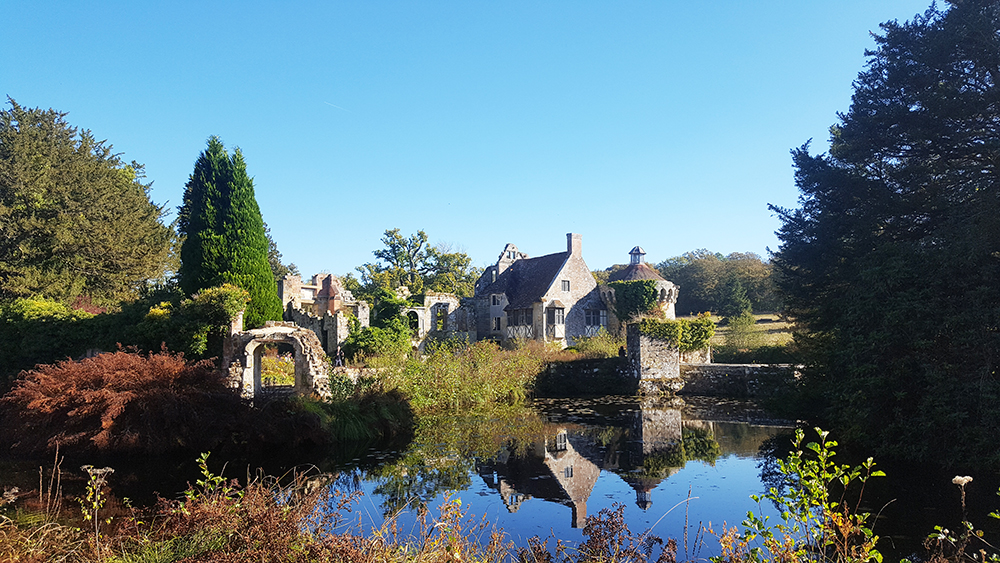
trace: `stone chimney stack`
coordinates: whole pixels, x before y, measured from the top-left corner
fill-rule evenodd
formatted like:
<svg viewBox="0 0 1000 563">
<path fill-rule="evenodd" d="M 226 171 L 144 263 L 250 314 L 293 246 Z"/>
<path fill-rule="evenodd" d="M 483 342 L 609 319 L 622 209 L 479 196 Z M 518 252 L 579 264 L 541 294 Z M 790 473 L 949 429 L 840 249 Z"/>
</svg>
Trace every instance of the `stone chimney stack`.
<svg viewBox="0 0 1000 563">
<path fill-rule="evenodd" d="M 579 257 L 582 256 L 582 234 L 568 233 L 567 236 L 567 250 L 571 255 Z"/>
</svg>

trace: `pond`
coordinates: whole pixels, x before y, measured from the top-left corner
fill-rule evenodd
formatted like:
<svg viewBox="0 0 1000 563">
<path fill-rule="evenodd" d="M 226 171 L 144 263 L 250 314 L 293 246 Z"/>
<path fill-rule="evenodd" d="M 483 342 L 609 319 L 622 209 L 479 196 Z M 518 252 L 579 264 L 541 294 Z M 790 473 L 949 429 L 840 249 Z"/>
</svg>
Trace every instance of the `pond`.
<svg viewBox="0 0 1000 563">
<path fill-rule="evenodd" d="M 774 515 L 771 504 L 758 506 L 750 497 L 767 489 L 760 477 L 768 459 L 759 453 L 777 440 L 786 441 L 793 427 L 788 422 L 773 420 L 750 403 L 697 397 L 659 401 L 620 397 L 591 399 L 536 399 L 531 411 L 485 421 L 472 416 L 465 420 L 449 417 L 422 421 L 410 446 L 398 459 L 380 464 L 373 459 L 386 454 L 375 449 L 336 469 L 338 486 L 363 492 L 358 510 L 364 527 L 379 528 L 389 516 L 403 533 L 419 534 L 420 506 L 428 507 L 430 515 L 438 514 L 442 502 L 459 499 L 464 510 L 503 531 L 519 546 L 533 536 L 577 544 L 585 539 L 582 533 L 586 518 L 622 505 L 624 521 L 636 535 L 648 530 L 659 536 L 676 538 L 684 555 L 684 535 L 687 530 L 687 555 L 705 557 L 718 554 L 718 542 L 710 536 L 702 543 L 696 540 L 710 526 L 720 534 L 724 523 L 737 526 L 750 510 Z"/>
<path fill-rule="evenodd" d="M 394 444 L 343 444 L 331 451 L 277 452 L 265 459 L 239 461 L 216 453 L 209 462 L 213 472 L 239 478 L 261 471 L 279 477 L 294 467 L 315 466 L 336 490 L 360 494 L 348 520 L 368 530 L 381 527 L 391 518 L 402 536 L 420 534 L 421 513 L 436 516 L 444 502 L 458 500 L 469 516 L 489 523 L 483 541 L 489 540 L 489 530 L 498 529 L 520 547 L 535 535 L 554 548 L 557 539 L 573 545 L 584 541 L 584 519 L 621 506 L 624 521 L 635 535 L 645 532 L 677 540 L 681 559 L 706 558 L 718 553 L 718 541 L 704 530 L 740 525 L 749 510 L 772 517 L 777 511 L 768 501 L 758 505 L 749 497 L 781 482 L 775 459 L 787 456 L 793 426 L 744 401 L 697 397 L 661 401 L 616 396 L 587 399 L 537 399 L 528 407 L 513 407 L 465 416 L 420 416 L 412 440 Z M 861 510 L 876 514 L 875 532 L 884 538 L 879 547 L 889 562 L 915 553 L 936 524 L 956 529 L 962 519 L 957 491 L 951 480 L 955 473 L 911 464 L 883 467 L 890 477 L 869 481 Z M 110 504 L 123 514 L 125 496 L 137 505 L 154 503 L 157 494 L 173 499 L 200 477 L 193 459 L 104 459 L 117 470 L 109 481 L 112 493 Z M 976 477 L 968 489 L 969 518 L 996 544 L 1000 531 L 988 514 L 999 507 L 996 475 L 969 473 Z M 5 482 L 29 490 L 39 485 L 39 462 L 17 461 L 0 466 Z M 81 495 L 84 483 L 76 467 L 97 460 L 76 459 L 64 462 L 63 486 L 69 500 Z M 843 463 L 858 464 L 845 452 L 837 458 Z"/>
</svg>

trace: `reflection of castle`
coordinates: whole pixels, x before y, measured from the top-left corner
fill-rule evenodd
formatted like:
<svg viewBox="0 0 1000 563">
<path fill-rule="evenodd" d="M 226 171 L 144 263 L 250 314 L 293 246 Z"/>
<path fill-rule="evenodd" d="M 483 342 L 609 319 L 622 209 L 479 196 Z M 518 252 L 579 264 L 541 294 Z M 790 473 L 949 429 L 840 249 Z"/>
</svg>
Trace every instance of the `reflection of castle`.
<svg viewBox="0 0 1000 563">
<path fill-rule="evenodd" d="M 582 430 L 563 425 L 548 425 L 545 439 L 536 442 L 524 456 L 516 456 L 506 449 L 493 460 L 477 464 L 477 471 L 489 487 L 498 491 L 509 512 L 516 512 L 523 501 L 534 497 L 569 505 L 572 509 L 572 527 L 582 527 L 587 514 L 586 503 L 601 471 L 598 460 L 591 458 L 596 450 L 595 445 Z"/>
<path fill-rule="evenodd" d="M 776 428 L 756 428 L 744 423 L 683 420 L 682 403 L 668 404 L 643 401 L 634 410 L 622 411 L 617 419 L 604 429 L 554 421 L 545 426 L 545 436 L 520 456 L 505 448 L 493 459 L 477 463 L 477 471 L 488 487 L 497 491 L 510 512 L 516 512 L 524 501 L 537 498 L 570 506 L 572 510 L 571 525 L 575 528 L 583 527 L 587 514 L 587 503 L 601 471 L 618 474 L 636 493 L 636 505 L 646 511 L 652 506 L 652 493 L 660 483 L 678 472 L 690 458 L 711 460 L 723 453 L 719 448 L 719 442 L 728 444 L 727 451 L 739 454 L 756 449 Z"/>
</svg>

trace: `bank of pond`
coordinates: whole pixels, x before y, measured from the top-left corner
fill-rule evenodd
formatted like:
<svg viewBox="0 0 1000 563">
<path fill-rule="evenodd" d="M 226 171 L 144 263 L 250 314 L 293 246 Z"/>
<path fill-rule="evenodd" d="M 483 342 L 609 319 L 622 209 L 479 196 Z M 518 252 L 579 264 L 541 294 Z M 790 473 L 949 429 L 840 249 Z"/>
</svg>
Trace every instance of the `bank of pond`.
<svg viewBox="0 0 1000 563">
<path fill-rule="evenodd" d="M 733 526 L 747 539 L 742 523 L 749 512 L 778 522 L 782 501 L 763 498 L 771 488 L 783 495 L 800 485 L 803 473 L 791 473 L 779 463 L 811 442 L 824 444 L 822 436 L 808 435 L 794 448 L 795 423 L 776 419 L 752 401 L 710 397 L 646 398 L 607 396 L 593 398 L 535 399 L 526 403 L 415 414 L 410 433 L 382 433 L 375 439 L 246 448 L 234 443 L 207 456 L 91 455 L 74 451 L 64 458 L 5 459 L 0 548 L 25 555 L 21 560 L 184 561 L 318 560 L 401 561 L 525 560 L 614 561 L 669 560 L 754 560 L 751 551 L 735 552 Z M 851 509 L 872 514 L 866 525 L 882 538 L 877 545 L 887 560 L 928 557 L 921 544 L 936 525 L 961 531 L 960 489 L 965 491 L 969 520 L 979 526 L 989 525 L 988 513 L 1000 504 L 988 475 L 959 486 L 933 467 L 877 467 L 889 475 L 868 479 L 860 506 L 853 504 L 860 490 L 855 484 L 846 491 Z M 96 482 L 94 466 L 115 469 Z M 744 546 L 768 548 L 760 537 Z M 835 485 L 830 487 L 831 502 L 840 497 Z M 813 454 L 834 450 L 824 445 Z M 986 527 L 986 540 L 997 535 Z"/>
</svg>

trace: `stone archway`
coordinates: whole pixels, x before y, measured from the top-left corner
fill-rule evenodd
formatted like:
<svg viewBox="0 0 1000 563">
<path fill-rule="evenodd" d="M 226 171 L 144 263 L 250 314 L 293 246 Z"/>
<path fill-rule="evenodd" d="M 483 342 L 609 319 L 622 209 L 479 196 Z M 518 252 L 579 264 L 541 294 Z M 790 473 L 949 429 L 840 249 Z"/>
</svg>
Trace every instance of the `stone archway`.
<svg viewBox="0 0 1000 563">
<path fill-rule="evenodd" d="M 294 352 L 294 384 L 288 391 L 300 394 L 309 394 L 314 393 L 324 396 L 329 396 L 328 364 L 327 357 L 318 338 L 314 332 L 289 322 L 273 322 L 269 321 L 265 327 L 231 334 L 224 356 L 224 365 L 229 366 L 230 377 L 234 387 L 238 387 L 245 398 L 252 399 L 260 395 L 263 389 L 261 378 L 261 357 L 266 344 L 289 344 Z"/>
</svg>

